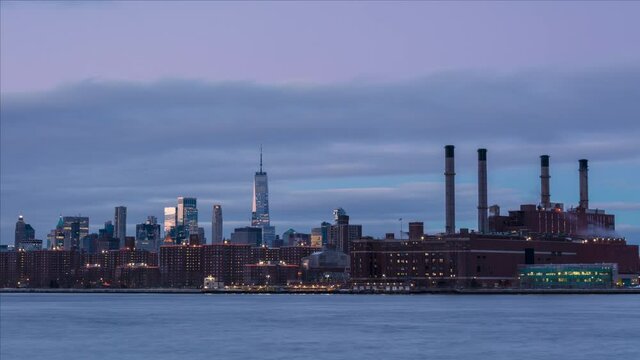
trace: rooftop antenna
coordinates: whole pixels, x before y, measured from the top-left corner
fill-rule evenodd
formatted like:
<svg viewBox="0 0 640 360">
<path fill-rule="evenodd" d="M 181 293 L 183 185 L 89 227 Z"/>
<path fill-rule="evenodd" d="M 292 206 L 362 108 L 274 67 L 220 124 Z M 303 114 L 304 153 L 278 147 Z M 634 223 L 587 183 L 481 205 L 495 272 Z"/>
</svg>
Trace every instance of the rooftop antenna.
<svg viewBox="0 0 640 360">
<path fill-rule="evenodd" d="M 260 145 L 260 173 L 264 172 L 263 171 L 263 167 L 262 152 L 262 145 Z"/>
</svg>

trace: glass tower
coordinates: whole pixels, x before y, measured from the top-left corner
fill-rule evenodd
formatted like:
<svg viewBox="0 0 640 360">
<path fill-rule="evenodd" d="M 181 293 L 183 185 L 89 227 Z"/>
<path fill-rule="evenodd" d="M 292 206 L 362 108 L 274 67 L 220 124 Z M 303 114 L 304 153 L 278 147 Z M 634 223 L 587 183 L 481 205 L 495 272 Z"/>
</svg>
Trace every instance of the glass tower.
<svg viewBox="0 0 640 360">
<path fill-rule="evenodd" d="M 259 171 L 255 173 L 254 180 L 253 195 L 252 214 L 251 227 L 260 227 L 262 230 L 262 244 L 265 245 L 272 246 L 275 239 L 275 228 L 270 225 L 268 185 L 268 180 L 267 173 L 263 171 L 262 160 L 262 150 L 261 148 L 260 157 L 260 167 Z"/>
<path fill-rule="evenodd" d="M 177 207 L 165 207 L 164 210 L 164 226 L 165 236 L 170 233 L 171 229 L 176 227 L 177 223 Z"/>
<path fill-rule="evenodd" d="M 198 220 L 197 199 L 190 197 L 178 197 L 177 217 L 177 221 L 178 225 L 183 225 L 187 228 L 198 228 Z"/>
</svg>

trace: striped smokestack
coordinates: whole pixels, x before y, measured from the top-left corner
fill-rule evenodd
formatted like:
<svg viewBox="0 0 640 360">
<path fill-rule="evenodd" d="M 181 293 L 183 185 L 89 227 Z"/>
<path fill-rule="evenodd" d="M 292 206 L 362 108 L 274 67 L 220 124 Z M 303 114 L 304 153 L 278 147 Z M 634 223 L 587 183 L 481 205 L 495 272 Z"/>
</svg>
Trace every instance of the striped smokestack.
<svg viewBox="0 0 640 360">
<path fill-rule="evenodd" d="M 478 231 L 481 233 L 488 233 L 488 214 L 487 191 L 487 168 L 486 159 L 487 149 L 478 149 Z"/>
<path fill-rule="evenodd" d="M 454 158 L 454 145 L 447 145 L 445 148 L 445 192 L 446 190 L 445 198 L 446 214 L 445 212 L 446 220 L 446 234 L 455 234 L 455 181 Z"/>
<path fill-rule="evenodd" d="M 541 173 L 540 177 L 541 181 L 541 206 L 546 209 L 548 209 L 551 207 L 550 198 L 550 186 L 549 163 L 549 155 L 540 155 L 541 163 Z"/>
</svg>

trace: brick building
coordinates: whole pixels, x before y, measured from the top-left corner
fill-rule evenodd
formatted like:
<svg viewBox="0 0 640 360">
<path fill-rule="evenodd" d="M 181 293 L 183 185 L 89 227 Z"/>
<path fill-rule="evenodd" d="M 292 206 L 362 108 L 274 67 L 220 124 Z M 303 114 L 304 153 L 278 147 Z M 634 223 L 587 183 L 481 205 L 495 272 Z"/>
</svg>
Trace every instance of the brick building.
<svg viewBox="0 0 640 360">
<path fill-rule="evenodd" d="M 246 264 L 244 267 L 244 282 L 249 285 L 270 286 L 284 286 L 291 282 L 299 281 L 299 266 L 280 263 L 272 263 L 263 262 L 256 264 Z"/>
<path fill-rule="evenodd" d="M 197 288 L 201 286 L 204 278 L 203 273 L 202 259 L 203 250 L 201 245 L 165 245 L 160 247 L 160 272 L 162 285 L 166 287 L 187 288 Z"/>
<path fill-rule="evenodd" d="M 360 240 L 352 242 L 351 261 L 351 282 L 355 287 L 389 284 L 405 285 L 409 284 L 418 287 L 507 287 L 516 285 L 518 265 L 533 264 L 616 263 L 621 277 L 637 278 L 640 271 L 640 264 L 637 245 L 627 245 L 624 240 L 608 240 L 602 239 L 573 241 L 563 240 L 531 240 L 531 238 L 485 235 L 472 233 L 437 237 L 431 236 L 422 241 L 414 240 Z"/>
<path fill-rule="evenodd" d="M 247 244 L 239 244 L 224 243 L 220 244 L 203 245 L 203 277 L 212 276 L 227 285 L 237 285 L 244 284 L 244 265 L 249 263 L 252 256 L 252 252 L 251 245 Z"/>
</svg>

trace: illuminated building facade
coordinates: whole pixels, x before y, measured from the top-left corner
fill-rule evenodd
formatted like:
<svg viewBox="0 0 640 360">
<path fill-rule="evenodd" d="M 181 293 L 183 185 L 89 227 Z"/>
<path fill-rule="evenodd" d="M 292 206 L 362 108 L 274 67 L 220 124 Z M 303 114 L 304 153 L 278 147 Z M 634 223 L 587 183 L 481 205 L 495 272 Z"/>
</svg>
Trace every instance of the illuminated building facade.
<svg viewBox="0 0 640 360">
<path fill-rule="evenodd" d="M 197 234 L 198 232 L 198 218 L 197 199 L 192 197 L 178 197 L 177 216 L 177 225 L 183 225 L 188 234 L 194 233 Z"/>
<path fill-rule="evenodd" d="M 165 236 L 171 232 L 171 229 L 176 227 L 177 223 L 177 207 L 165 207 L 164 210 L 164 232 Z"/>
<path fill-rule="evenodd" d="M 63 219 L 64 243 L 64 249 L 67 250 L 80 249 L 82 239 L 89 234 L 89 217 L 73 216 L 64 216 Z"/>
<path fill-rule="evenodd" d="M 157 222 L 157 218 L 154 216 L 148 216 L 144 224 L 136 224 L 136 248 L 142 249 L 150 251 L 157 251 L 160 245 L 161 241 L 160 226 Z"/>
<path fill-rule="evenodd" d="M 548 265 L 525 265 L 519 266 L 518 273 L 519 283 L 521 288 L 541 289 L 579 289 L 610 288 L 614 287 L 618 278 L 617 264 L 552 264 Z"/>
<path fill-rule="evenodd" d="M 262 236 L 261 245 L 273 246 L 275 239 L 275 228 L 270 225 L 269 200 L 268 180 L 267 173 L 263 171 L 262 156 L 262 151 L 261 149 L 260 158 L 260 166 L 259 171 L 255 173 L 254 180 L 251 226 L 262 228 Z"/>
</svg>

